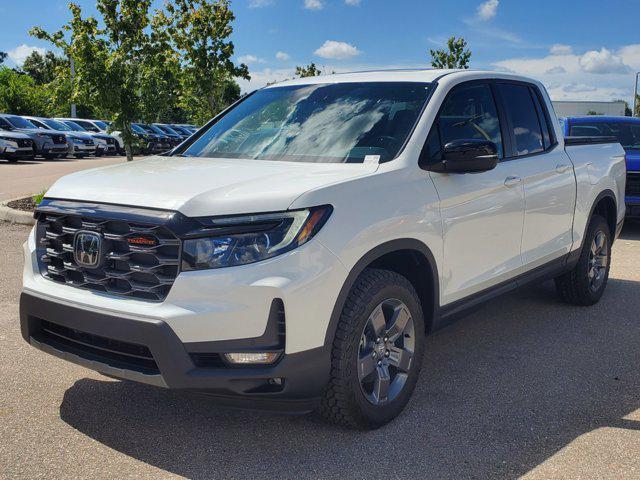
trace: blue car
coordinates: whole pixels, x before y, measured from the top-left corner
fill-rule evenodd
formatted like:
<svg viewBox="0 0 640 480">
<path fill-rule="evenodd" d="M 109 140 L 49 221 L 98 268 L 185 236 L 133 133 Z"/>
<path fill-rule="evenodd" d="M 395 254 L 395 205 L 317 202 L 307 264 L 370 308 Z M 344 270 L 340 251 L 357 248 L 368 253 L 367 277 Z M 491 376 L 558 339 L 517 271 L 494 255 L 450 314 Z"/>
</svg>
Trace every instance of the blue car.
<svg viewBox="0 0 640 480">
<path fill-rule="evenodd" d="M 586 116 L 584 117 L 569 117 L 560 119 L 561 126 L 563 127 L 565 136 L 615 136 L 624 148 L 626 153 L 627 175 L 625 200 L 627 213 L 627 217 L 633 217 L 640 218 L 640 118 L 627 117 Z"/>
</svg>

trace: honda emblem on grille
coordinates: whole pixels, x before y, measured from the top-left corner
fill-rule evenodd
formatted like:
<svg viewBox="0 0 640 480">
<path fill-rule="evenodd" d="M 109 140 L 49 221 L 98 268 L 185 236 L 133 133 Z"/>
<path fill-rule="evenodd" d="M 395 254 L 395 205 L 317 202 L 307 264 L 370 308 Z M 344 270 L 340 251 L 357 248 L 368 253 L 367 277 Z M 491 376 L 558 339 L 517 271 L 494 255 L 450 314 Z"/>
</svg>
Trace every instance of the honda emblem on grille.
<svg viewBox="0 0 640 480">
<path fill-rule="evenodd" d="M 98 233 L 90 231 L 80 231 L 76 233 L 74 240 L 74 257 L 77 264 L 82 267 L 89 268 L 98 268 L 101 262 L 102 238 Z"/>
</svg>

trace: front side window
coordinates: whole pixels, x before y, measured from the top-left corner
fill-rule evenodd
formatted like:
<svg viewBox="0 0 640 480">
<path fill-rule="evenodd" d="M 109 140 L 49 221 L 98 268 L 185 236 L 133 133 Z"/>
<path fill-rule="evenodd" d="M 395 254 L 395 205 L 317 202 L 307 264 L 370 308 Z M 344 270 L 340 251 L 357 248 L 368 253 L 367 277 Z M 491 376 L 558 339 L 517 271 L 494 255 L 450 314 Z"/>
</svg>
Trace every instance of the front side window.
<svg viewBox="0 0 640 480">
<path fill-rule="evenodd" d="M 433 161 L 439 161 L 443 148 L 446 144 L 455 140 L 466 140 L 470 139 L 485 140 L 493 142 L 497 146 L 499 158 L 503 158 L 503 145 L 499 119 L 491 88 L 486 84 L 473 84 L 456 87 L 447 97 L 442 106 L 437 120 L 430 133 L 425 146 L 429 151 L 428 157 Z"/>
<path fill-rule="evenodd" d="M 515 142 L 515 154 L 519 156 L 536 153 L 544 151 L 543 135 L 537 111 L 529 87 L 525 85 L 509 84 L 499 84 L 498 86 L 503 102 L 506 113 L 510 120 Z"/>
<path fill-rule="evenodd" d="M 15 116 L 10 116 L 12 117 L 7 117 L 8 122 L 14 127 L 16 128 L 25 129 L 37 129 L 37 128 L 34 124 L 27 120 L 21 117 Z"/>
<path fill-rule="evenodd" d="M 587 122 L 574 125 L 571 126 L 570 135 L 573 136 L 615 136 L 624 149 L 640 149 L 640 123 L 624 122 L 604 122 L 595 120 L 592 122 Z"/>
<path fill-rule="evenodd" d="M 266 88 L 257 92 L 239 104 L 213 125 L 194 143 L 179 153 L 188 156 L 233 158 L 303 162 L 346 163 L 362 163 L 368 155 L 381 162 L 391 160 L 398 155 L 412 131 L 427 101 L 430 88 L 430 84 L 403 82 L 368 82 L 360 83 L 319 84 Z"/>
</svg>

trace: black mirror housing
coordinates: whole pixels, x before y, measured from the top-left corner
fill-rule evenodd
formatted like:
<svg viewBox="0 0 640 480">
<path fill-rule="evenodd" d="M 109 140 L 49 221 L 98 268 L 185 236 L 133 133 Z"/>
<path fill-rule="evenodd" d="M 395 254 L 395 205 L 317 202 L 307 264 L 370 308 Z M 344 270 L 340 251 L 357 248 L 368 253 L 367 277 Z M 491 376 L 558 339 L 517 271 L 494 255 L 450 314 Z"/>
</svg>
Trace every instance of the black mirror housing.
<svg viewBox="0 0 640 480">
<path fill-rule="evenodd" d="M 494 169 L 497 165 L 499 160 L 497 147 L 495 143 L 489 140 L 469 139 L 463 139 L 450 142 L 445 145 L 443 151 L 443 160 L 437 163 L 430 165 L 428 169 L 432 171 L 444 173 L 471 173 L 488 171 Z"/>
</svg>

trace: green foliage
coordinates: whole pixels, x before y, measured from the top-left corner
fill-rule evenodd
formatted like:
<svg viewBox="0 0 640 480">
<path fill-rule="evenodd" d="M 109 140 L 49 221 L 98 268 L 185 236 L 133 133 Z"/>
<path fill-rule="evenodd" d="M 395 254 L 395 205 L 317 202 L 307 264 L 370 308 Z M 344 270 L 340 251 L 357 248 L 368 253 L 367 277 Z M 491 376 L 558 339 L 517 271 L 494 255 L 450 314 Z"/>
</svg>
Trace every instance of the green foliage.
<svg viewBox="0 0 640 480">
<path fill-rule="evenodd" d="M 204 123 L 225 108 L 230 95 L 236 90 L 233 78 L 250 78 L 247 65 L 235 65 L 231 59 L 234 53 L 234 45 L 229 39 L 233 31 L 232 23 L 235 18 L 227 0 L 174 0 L 165 4 L 167 14 L 164 20 L 164 25 L 183 64 L 181 75 L 183 92 L 181 98 L 182 107 L 193 112 L 192 120 L 198 123 Z"/>
<path fill-rule="evenodd" d="M 466 49 L 468 43 L 462 37 L 458 38 L 451 36 L 447 42 L 447 49 L 434 50 L 430 50 L 430 54 L 432 58 L 431 64 L 434 68 L 445 69 L 468 69 L 471 55 L 472 54 L 470 50 Z"/>
<path fill-rule="evenodd" d="M 13 114 L 22 115 L 40 115 L 45 116 L 49 114 L 50 108 L 50 100 L 45 88 L 36 84 L 30 76 L 21 73 L 7 67 L 0 67 L 0 111 Z"/>
<path fill-rule="evenodd" d="M 634 115 L 636 117 L 640 117 L 640 95 L 638 95 L 636 94 L 635 100 L 635 104 L 634 106 L 635 110 Z"/>
<path fill-rule="evenodd" d="M 33 51 L 26 58 L 22 66 L 21 70 L 32 78 L 36 84 L 41 85 L 51 83 L 61 71 L 69 69 L 69 63 L 66 58 L 55 55 L 52 51 L 48 51 L 43 55 L 37 51 Z"/>
<path fill-rule="evenodd" d="M 32 196 L 32 200 L 33 202 L 36 206 L 40 204 L 42 201 L 46 193 L 46 190 L 42 190 L 41 192 Z"/>
<path fill-rule="evenodd" d="M 5 52 L 0 51 L 0 65 L 2 65 L 7 57 L 9 55 Z"/>
<path fill-rule="evenodd" d="M 72 2 L 69 6 L 72 16 L 72 20 L 59 31 L 51 34 L 37 27 L 30 32 L 38 38 L 47 40 L 63 50 L 67 56 L 74 59 L 76 75 L 75 81 L 71 88 L 71 101 L 80 100 L 87 104 L 92 105 L 112 119 L 116 130 L 121 131 L 128 160 L 132 160 L 132 142 L 131 123 L 141 117 L 141 73 L 143 51 L 150 45 L 149 18 L 149 11 L 151 0 L 97 0 L 96 4 L 104 29 L 94 17 L 83 18 L 81 8 Z M 65 39 L 65 32 L 69 32 L 71 37 L 69 43 Z"/>
<path fill-rule="evenodd" d="M 301 78 L 308 77 L 317 76 L 321 75 L 321 72 L 314 63 L 310 63 L 309 65 L 305 66 L 296 66 L 296 70 L 295 75 Z"/>
</svg>

